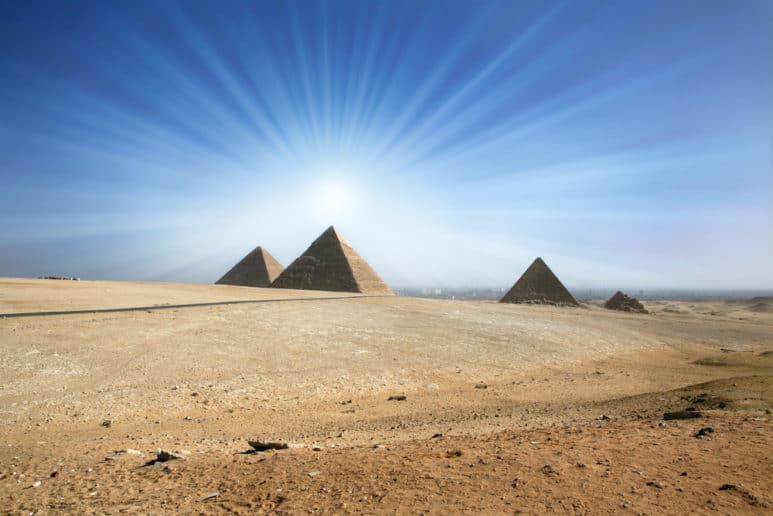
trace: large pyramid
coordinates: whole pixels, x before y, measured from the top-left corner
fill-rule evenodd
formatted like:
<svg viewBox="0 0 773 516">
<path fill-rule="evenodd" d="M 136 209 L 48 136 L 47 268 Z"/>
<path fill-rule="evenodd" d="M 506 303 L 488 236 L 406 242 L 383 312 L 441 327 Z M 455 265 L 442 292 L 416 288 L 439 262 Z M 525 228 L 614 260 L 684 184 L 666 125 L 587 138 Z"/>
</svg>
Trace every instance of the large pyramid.
<svg viewBox="0 0 773 516">
<path fill-rule="evenodd" d="M 278 288 L 335 291 L 354 292 L 372 294 L 394 295 L 391 290 L 338 232 L 331 226 L 320 235 L 302 255 L 286 268 L 272 284 L 271 288 Z"/>
<path fill-rule="evenodd" d="M 269 287 L 270 285 L 283 270 L 282 265 L 266 250 L 258 246 L 235 265 L 222 277 L 215 284 L 219 284 L 258 287 Z"/>
<path fill-rule="evenodd" d="M 578 303 L 542 259 L 538 257 L 523 274 L 509 291 L 499 302 L 504 303 L 516 303 L 547 304 L 563 306 L 579 306 Z"/>
</svg>

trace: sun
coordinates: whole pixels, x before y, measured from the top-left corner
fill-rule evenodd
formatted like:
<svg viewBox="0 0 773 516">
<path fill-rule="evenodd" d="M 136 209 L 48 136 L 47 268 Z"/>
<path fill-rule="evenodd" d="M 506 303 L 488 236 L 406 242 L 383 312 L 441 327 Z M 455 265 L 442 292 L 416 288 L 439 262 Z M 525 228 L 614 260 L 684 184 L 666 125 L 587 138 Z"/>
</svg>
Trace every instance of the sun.
<svg viewBox="0 0 773 516">
<path fill-rule="evenodd" d="M 351 214 L 355 200 L 354 189 L 351 183 L 339 179 L 323 181 L 312 191 L 313 202 L 319 215 L 327 217 L 331 217 L 342 216 Z"/>
</svg>

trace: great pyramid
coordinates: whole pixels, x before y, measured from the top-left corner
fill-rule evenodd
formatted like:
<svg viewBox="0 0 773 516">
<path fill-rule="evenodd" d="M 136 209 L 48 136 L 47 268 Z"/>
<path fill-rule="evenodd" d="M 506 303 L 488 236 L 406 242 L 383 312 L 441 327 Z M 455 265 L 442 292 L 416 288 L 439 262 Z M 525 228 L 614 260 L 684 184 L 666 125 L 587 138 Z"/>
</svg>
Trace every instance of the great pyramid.
<svg viewBox="0 0 773 516">
<path fill-rule="evenodd" d="M 215 284 L 259 287 L 269 287 L 270 285 L 283 270 L 282 265 L 266 250 L 258 246 L 235 265 L 223 276 Z"/>
<path fill-rule="evenodd" d="M 523 274 L 504 297 L 499 302 L 504 303 L 548 304 L 562 306 L 579 306 L 578 303 L 542 259 L 538 257 Z"/>
<path fill-rule="evenodd" d="M 648 313 L 644 306 L 636 299 L 628 296 L 621 291 L 617 291 L 610 299 L 605 302 L 604 307 L 605 308 L 613 310 L 618 310 L 630 312 L 644 313 Z"/>
<path fill-rule="evenodd" d="M 343 239 L 333 226 L 329 226 L 310 246 L 304 253 L 286 268 L 272 284 L 271 288 L 278 288 L 335 291 L 352 292 L 371 294 L 393 295 L 392 291 L 357 253 L 347 241 Z"/>
</svg>

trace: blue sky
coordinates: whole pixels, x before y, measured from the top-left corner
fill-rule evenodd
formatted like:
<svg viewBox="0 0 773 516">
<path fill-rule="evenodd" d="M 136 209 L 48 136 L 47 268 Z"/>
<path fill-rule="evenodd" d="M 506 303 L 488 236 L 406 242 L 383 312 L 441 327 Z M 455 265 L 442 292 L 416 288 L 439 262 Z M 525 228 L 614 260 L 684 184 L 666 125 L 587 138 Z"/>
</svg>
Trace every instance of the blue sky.
<svg viewBox="0 0 773 516">
<path fill-rule="evenodd" d="M 537 255 L 542 256 L 570 287 L 637 288 L 773 288 L 773 187 L 771 153 L 773 110 L 773 3 L 768 1 L 538 2 L 438 1 L 277 2 L 0 1 L 0 276 L 72 275 L 84 278 L 212 282 L 256 245 L 263 245 L 286 266 L 327 226 L 333 223 L 392 286 L 509 286 Z"/>
</svg>

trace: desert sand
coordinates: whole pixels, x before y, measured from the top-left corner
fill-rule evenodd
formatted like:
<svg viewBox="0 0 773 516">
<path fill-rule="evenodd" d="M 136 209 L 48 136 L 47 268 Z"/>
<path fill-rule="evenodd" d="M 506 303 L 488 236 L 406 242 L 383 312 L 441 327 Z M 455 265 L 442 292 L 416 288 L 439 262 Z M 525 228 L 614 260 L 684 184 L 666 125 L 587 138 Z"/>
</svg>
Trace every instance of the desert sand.
<svg viewBox="0 0 773 516">
<path fill-rule="evenodd" d="M 211 285 L 0 279 L 0 321 L 0 510 L 10 513 L 379 513 L 598 514 L 769 513 L 773 496 L 773 436 L 769 410 L 773 405 L 773 313 L 767 298 L 743 302 L 645 302 L 649 315 L 603 310 L 601 300 L 570 308 Z M 286 450 L 249 453 L 248 440 L 287 442 Z M 662 421 L 665 411 L 699 410 L 701 418 Z M 181 458 L 147 466 L 160 448 Z M 706 426 L 714 430 L 699 438 L 694 435 Z"/>
</svg>

